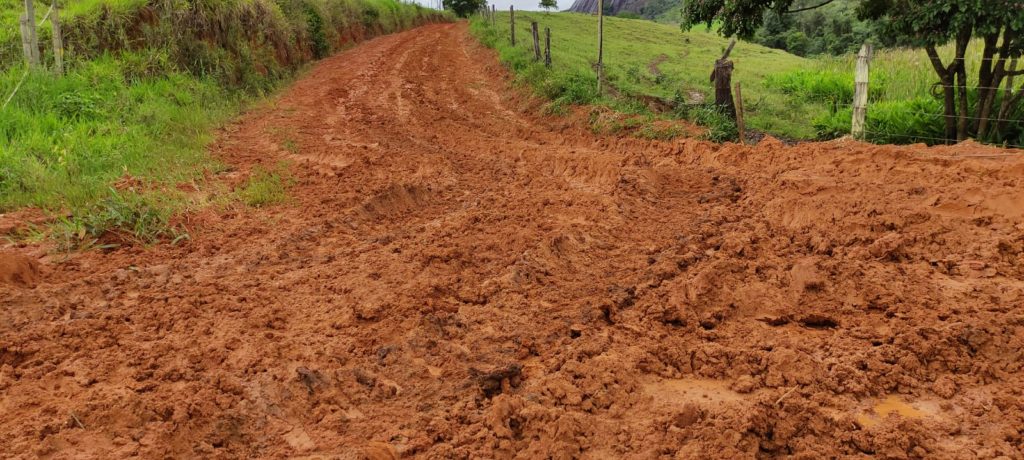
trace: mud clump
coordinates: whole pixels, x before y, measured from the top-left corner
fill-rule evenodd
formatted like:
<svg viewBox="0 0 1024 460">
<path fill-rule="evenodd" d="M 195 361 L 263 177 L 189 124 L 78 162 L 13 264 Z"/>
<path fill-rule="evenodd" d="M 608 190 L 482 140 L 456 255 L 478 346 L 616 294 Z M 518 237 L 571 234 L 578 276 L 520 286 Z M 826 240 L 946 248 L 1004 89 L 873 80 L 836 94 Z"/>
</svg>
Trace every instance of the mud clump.
<svg viewBox="0 0 1024 460">
<path fill-rule="evenodd" d="M 22 287 L 34 287 L 40 278 L 40 266 L 37 260 L 16 252 L 10 251 L 2 251 L 0 254 L 0 283 Z"/>
<path fill-rule="evenodd" d="M 519 363 L 510 365 L 488 371 L 483 371 L 471 368 L 469 369 L 470 375 L 479 387 L 486 398 L 491 398 L 502 393 L 506 393 L 513 387 L 519 386 L 522 373 L 522 367 Z"/>
</svg>

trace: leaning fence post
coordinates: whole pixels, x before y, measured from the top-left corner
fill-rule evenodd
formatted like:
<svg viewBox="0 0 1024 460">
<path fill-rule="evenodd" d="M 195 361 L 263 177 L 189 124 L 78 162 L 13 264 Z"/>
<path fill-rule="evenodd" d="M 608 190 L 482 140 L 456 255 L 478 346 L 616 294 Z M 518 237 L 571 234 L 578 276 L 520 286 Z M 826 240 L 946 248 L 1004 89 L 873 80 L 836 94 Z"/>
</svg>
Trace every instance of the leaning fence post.
<svg viewBox="0 0 1024 460">
<path fill-rule="evenodd" d="M 545 26 L 545 42 L 544 61 L 546 67 L 550 68 L 552 63 L 550 50 L 551 36 L 550 28 Z"/>
<path fill-rule="evenodd" d="M 743 102 L 740 82 L 735 83 L 735 91 L 736 117 L 739 141 L 741 144 L 745 144 L 745 128 Z"/>
<path fill-rule="evenodd" d="M 515 5 L 509 5 L 509 26 L 512 30 L 512 46 L 515 46 Z"/>
<path fill-rule="evenodd" d="M 537 21 L 531 21 L 531 32 L 533 41 L 534 57 L 534 61 L 541 61 L 541 51 L 539 39 L 539 29 Z"/>
<path fill-rule="evenodd" d="M 864 43 L 858 54 L 855 73 L 855 89 L 851 131 L 851 135 L 857 139 L 863 139 L 865 135 L 865 124 L 868 101 L 869 77 L 869 65 L 872 52 L 872 48 L 870 44 Z"/>
<path fill-rule="evenodd" d="M 55 68 L 55 70 L 58 75 L 62 75 L 64 70 L 63 57 L 64 53 L 63 44 L 63 40 L 60 21 L 58 0 L 52 0 L 52 15 L 50 19 L 51 23 Z"/>
</svg>

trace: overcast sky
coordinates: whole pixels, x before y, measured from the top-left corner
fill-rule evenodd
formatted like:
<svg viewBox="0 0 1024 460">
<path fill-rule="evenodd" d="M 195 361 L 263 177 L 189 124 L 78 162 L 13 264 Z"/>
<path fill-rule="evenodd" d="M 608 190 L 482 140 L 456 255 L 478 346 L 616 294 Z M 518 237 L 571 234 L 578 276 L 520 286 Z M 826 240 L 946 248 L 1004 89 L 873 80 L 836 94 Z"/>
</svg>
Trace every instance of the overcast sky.
<svg viewBox="0 0 1024 460">
<path fill-rule="evenodd" d="M 488 4 L 494 4 L 500 10 L 508 10 L 510 5 L 514 5 L 517 10 L 522 10 L 535 11 L 542 10 L 539 6 L 540 0 L 488 0 Z M 569 8 L 572 4 L 574 0 L 558 0 L 558 10 L 564 10 Z M 423 5 L 430 6 L 436 5 L 436 1 L 428 0 L 412 0 Z"/>
</svg>

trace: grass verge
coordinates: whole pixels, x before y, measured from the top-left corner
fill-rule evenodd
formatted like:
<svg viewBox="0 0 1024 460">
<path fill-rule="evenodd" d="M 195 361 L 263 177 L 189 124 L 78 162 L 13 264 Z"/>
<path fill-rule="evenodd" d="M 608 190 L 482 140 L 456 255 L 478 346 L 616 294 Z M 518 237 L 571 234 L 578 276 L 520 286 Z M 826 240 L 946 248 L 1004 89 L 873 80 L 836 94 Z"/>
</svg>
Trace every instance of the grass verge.
<svg viewBox="0 0 1024 460">
<path fill-rule="evenodd" d="M 19 62 L 0 62 L 0 104 L 18 87 L 10 103 L 0 111 L 0 213 L 27 206 L 38 207 L 58 217 L 51 234 L 65 247 L 102 246 L 105 234 L 121 235 L 123 240 L 140 243 L 180 237 L 173 228 L 173 215 L 197 203 L 188 194 L 175 192 L 178 184 L 193 183 L 223 167 L 205 151 L 214 129 L 233 117 L 248 103 L 259 100 L 290 79 L 308 63 L 366 38 L 450 18 L 433 10 L 395 0 L 263 0 L 183 1 L 92 0 L 73 4 L 67 9 L 65 24 L 69 69 L 63 77 L 42 69 L 26 73 Z M 287 176 L 277 169 L 259 172 L 237 198 L 255 207 L 282 202 Z M 7 21 L 21 4 L 1 0 L 0 19 Z M 126 190 L 114 185 L 127 179 L 140 185 Z M 0 50 L 14 38 L 0 34 Z M 44 62 L 52 62 L 52 56 L 44 53 Z"/>
<path fill-rule="evenodd" d="M 673 115 L 688 118 L 695 122 L 716 123 L 724 118 L 707 114 L 714 96 L 708 79 L 716 59 L 721 56 L 729 42 L 703 28 L 682 34 L 678 27 L 644 20 L 608 17 L 605 21 L 605 44 L 604 55 L 606 81 L 616 90 L 618 98 L 607 98 L 599 102 L 614 104 L 620 101 L 649 101 L 654 99 L 679 106 L 681 111 Z M 546 13 L 516 12 L 517 46 L 510 45 L 508 12 L 498 14 L 495 29 L 475 19 L 472 29 L 481 42 L 497 50 L 502 61 L 511 68 L 520 80 L 529 84 L 541 95 L 552 99 L 556 103 L 592 103 L 597 100 L 595 91 L 597 46 L 597 21 L 595 16 L 572 13 Z M 808 66 L 806 59 L 754 44 L 742 43 L 731 54 L 737 68 L 732 79 L 743 84 L 748 127 L 786 138 L 812 138 L 816 134 L 808 116 L 828 113 L 825 105 L 797 100 L 780 90 L 768 87 L 764 81 L 766 76 Z M 548 71 L 532 62 L 531 21 L 537 21 L 542 32 L 545 27 L 552 29 L 552 68 Z M 736 127 L 711 125 L 713 139 L 728 139 Z"/>
</svg>

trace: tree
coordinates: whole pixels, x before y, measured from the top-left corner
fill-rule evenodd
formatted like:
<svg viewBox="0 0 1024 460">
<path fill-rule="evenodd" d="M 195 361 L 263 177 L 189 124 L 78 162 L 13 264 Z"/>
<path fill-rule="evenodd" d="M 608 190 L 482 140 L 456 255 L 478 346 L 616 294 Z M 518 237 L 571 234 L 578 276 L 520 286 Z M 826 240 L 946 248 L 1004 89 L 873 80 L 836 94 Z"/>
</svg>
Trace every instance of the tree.
<svg viewBox="0 0 1024 460">
<path fill-rule="evenodd" d="M 1024 97 L 1024 85 L 1014 93 L 1012 86 L 1013 77 L 1024 74 L 1024 70 L 1016 67 L 1024 48 L 1024 0 L 859 0 L 858 16 L 877 22 L 883 35 L 894 44 L 923 47 L 938 77 L 945 108 L 945 135 L 947 139 L 963 140 L 971 133 L 982 139 L 994 137 L 990 132 L 994 120 L 997 132 L 1005 131 L 1010 116 Z M 683 28 L 687 29 L 698 23 L 721 23 L 720 31 L 723 35 L 750 38 L 762 24 L 766 13 L 787 14 L 819 8 L 836 0 L 809 0 L 799 3 L 795 0 L 683 0 Z M 978 70 L 978 90 L 975 110 L 972 117 L 967 85 L 966 50 L 972 38 L 979 38 L 984 42 L 983 59 Z M 943 62 L 938 52 L 938 46 L 955 42 L 955 54 L 949 63 Z M 997 114 L 993 116 L 997 98 L 1001 100 Z M 999 90 L 1005 81 L 1011 85 L 1004 91 Z"/>
<path fill-rule="evenodd" d="M 540 0 L 539 6 L 547 12 L 551 12 L 549 11 L 558 7 L 557 0 Z"/>
<path fill-rule="evenodd" d="M 1004 92 L 1002 108 L 996 116 L 992 117 L 992 109 L 1005 79 L 1024 74 L 1024 69 L 1016 70 L 1016 62 L 1024 50 L 1024 0 L 862 0 L 861 15 L 880 21 L 884 30 L 900 44 L 923 47 L 938 76 L 943 95 L 946 119 L 945 134 L 947 139 L 965 140 L 972 132 L 976 138 L 990 138 L 991 118 L 997 119 L 997 130 L 1004 130 L 1011 109 L 1021 102 L 1021 90 L 1014 96 Z M 969 109 L 966 57 L 967 48 L 974 37 L 983 40 L 982 60 L 978 67 L 977 102 L 973 116 Z M 951 42 L 955 42 L 955 56 L 947 63 L 943 62 L 936 47 Z"/>
<path fill-rule="evenodd" d="M 446 10 L 450 10 L 460 17 L 467 17 L 477 12 L 486 6 L 486 0 L 443 0 L 443 5 Z"/>
<path fill-rule="evenodd" d="M 786 49 L 791 53 L 800 56 L 804 56 L 808 54 L 808 50 L 810 46 L 810 41 L 803 31 L 796 30 L 792 30 L 785 36 L 786 44 Z"/>
</svg>

